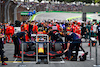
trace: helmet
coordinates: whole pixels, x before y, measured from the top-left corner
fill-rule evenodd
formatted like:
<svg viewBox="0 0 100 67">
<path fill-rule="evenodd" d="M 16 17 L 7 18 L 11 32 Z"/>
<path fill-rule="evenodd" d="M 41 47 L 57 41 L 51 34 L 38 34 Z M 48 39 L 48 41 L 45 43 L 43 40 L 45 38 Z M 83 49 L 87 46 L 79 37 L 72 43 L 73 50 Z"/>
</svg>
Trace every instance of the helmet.
<svg viewBox="0 0 100 67">
<path fill-rule="evenodd" d="M 81 23 L 79 22 L 76 23 L 79 25 L 81 25 Z"/>
<path fill-rule="evenodd" d="M 66 31 L 70 31 L 71 33 L 72 29 L 73 28 L 68 27 L 67 27 Z"/>
</svg>

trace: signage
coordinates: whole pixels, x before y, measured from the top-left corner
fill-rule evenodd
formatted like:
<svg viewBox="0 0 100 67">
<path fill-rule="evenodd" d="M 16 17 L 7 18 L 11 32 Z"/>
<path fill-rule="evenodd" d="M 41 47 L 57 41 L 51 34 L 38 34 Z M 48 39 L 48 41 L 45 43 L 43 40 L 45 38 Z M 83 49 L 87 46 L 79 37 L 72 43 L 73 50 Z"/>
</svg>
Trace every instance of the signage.
<svg viewBox="0 0 100 67">
<path fill-rule="evenodd" d="M 31 16 L 36 13 L 35 9 L 33 12 L 21 12 L 21 15 Z"/>
<path fill-rule="evenodd" d="M 36 12 L 37 11 L 33 10 L 33 14 L 36 14 Z"/>
<path fill-rule="evenodd" d="M 30 13 L 28 12 L 21 12 L 21 15 L 28 15 Z"/>
</svg>

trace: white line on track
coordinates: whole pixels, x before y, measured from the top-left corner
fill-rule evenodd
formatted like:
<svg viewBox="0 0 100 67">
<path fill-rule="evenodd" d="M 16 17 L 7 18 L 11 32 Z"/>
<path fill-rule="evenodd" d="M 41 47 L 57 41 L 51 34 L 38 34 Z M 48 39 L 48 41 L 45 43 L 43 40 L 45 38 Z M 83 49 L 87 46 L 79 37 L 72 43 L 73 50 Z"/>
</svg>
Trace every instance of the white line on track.
<svg viewBox="0 0 100 67">
<path fill-rule="evenodd" d="M 15 63 L 23 63 L 20 61 L 15 61 L 17 62 L 12 62 Z M 35 62 L 29 62 L 25 61 L 27 62 L 22 62 L 25 63 L 37 63 Z"/>
</svg>

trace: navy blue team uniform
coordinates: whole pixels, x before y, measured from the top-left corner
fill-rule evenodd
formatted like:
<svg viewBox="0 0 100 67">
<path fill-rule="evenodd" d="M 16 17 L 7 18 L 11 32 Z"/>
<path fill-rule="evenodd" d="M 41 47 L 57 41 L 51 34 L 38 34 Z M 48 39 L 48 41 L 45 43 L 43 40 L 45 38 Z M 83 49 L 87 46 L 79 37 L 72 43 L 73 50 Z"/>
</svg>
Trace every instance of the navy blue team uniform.
<svg viewBox="0 0 100 67">
<path fill-rule="evenodd" d="M 20 38 L 23 37 L 23 41 L 25 41 L 25 32 L 21 32 L 14 34 L 12 37 L 15 47 L 14 53 L 14 57 L 17 57 L 16 54 L 17 56 L 18 54 L 18 58 L 22 58 L 20 56 Z"/>
<path fill-rule="evenodd" d="M 69 48 L 67 52 L 65 52 L 65 56 L 67 56 L 69 60 L 71 57 L 71 53 L 74 48 L 75 48 L 76 54 L 76 59 L 77 59 L 79 48 L 81 42 L 81 38 L 75 33 L 72 32 L 71 34 L 67 35 L 66 36 L 68 42 L 72 41 L 72 44 L 71 42 Z"/>
<path fill-rule="evenodd" d="M 4 54 L 3 47 L 4 49 L 2 38 L 0 38 L 0 53 L 1 57 L 2 65 L 7 65 L 4 61 Z"/>
<path fill-rule="evenodd" d="M 4 55 L 4 51 L 2 50 L 3 48 L 2 38 L 0 38 L 0 52 L 2 64 L 4 61 L 4 57 L 3 59 Z"/>
</svg>

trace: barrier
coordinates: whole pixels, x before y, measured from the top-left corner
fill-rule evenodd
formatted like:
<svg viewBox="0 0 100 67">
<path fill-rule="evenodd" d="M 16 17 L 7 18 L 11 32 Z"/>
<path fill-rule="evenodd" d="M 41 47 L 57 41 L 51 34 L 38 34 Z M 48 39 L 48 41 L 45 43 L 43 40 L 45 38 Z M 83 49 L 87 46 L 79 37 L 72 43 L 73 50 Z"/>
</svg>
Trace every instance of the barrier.
<svg viewBox="0 0 100 67">
<path fill-rule="evenodd" d="M 96 42 L 95 53 L 95 65 L 92 66 L 95 67 L 100 67 L 100 64 L 99 66 L 97 60 L 98 58 L 97 54 L 98 56 L 97 51 L 98 53 L 97 48 L 97 44 Z"/>
<path fill-rule="evenodd" d="M 19 66 L 19 67 L 23 67 L 26 66 L 23 62 L 24 57 L 23 52 L 23 43 L 22 44 L 22 62 Z M 99 67 L 100 65 L 97 64 L 97 44 L 95 48 L 96 52 L 96 54 L 95 61 L 96 59 L 95 65 L 92 66 L 97 67 Z M 66 62 L 62 60 L 61 62 L 50 62 L 49 59 L 49 54 L 48 55 L 47 59 L 49 63 L 64 63 Z M 48 43 L 48 44 L 49 45 L 49 43 L 52 43 L 52 42 L 47 42 L 49 41 L 45 42 L 23 42 L 25 43 L 37 43 L 35 44 L 40 43 Z M 92 45 L 90 45 L 90 61 L 92 59 L 91 55 L 92 53 L 91 49 Z M 38 60 L 38 54 L 36 54 L 36 60 L 37 58 L 36 62 L 37 64 Z M 67 42 L 54 42 L 57 43 L 69 43 Z M 80 43 L 90 43 L 88 42 L 77 42 Z M 71 43 L 78 43 L 76 42 L 68 42 Z M 49 53 L 49 50 L 50 49 L 47 50 L 48 52 Z M 37 53 L 39 52 L 37 51 L 36 49 Z M 49 49 L 49 47 L 48 45 L 48 47 Z M 42 35 L 41 34 L 41 36 L 42 36 Z M 90 42 L 91 44 L 91 41 Z M 96 43 L 96 42 L 95 41 L 95 43 Z M 36 48 L 37 48 L 37 47 L 36 46 Z"/>
<path fill-rule="evenodd" d="M 92 40 L 94 44 L 95 42 L 95 65 L 92 66 L 96 67 L 100 67 L 100 65 L 98 65 L 97 58 L 98 60 L 97 51 L 97 42 L 95 38 L 91 37 L 90 40 L 91 38 L 91 42 Z M 91 55 L 91 49 L 92 45 L 90 43 L 90 60 L 92 60 Z"/>
<path fill-rule="evenodd" d="M 38 52 L 38 43 L 36 43 L 36 63 L 39 63 L 38 55 L 39 57 Z M 46 36 L 47 38 L 47 42 L 49 42 L 49 38 L 47 34 L 36 34 L 36 42 L 38 42 L 37 40 L 38 36 Z M 49 44 L 47 44 L 47 62 L 49 62 L 49 54 L 48 56 L 49 52 Z M 41 43 L 43 43 L 43 42 L 39 42 Z M 34 34 L 34 36 L 35 36 L 35 35 Z M 45 43 L 46 42 L 44 42 L 44 43 Z"/>
<path fill-rule="evenodd" d="M 25 43 L 48 43 L 48 44 L 49 45 L 49 43 L 52 43 L 52 42 L 23 42 Z M 23 43 L 22 44 L 22 63 L 23 65 L 23 61 L 24 55 L 23 57 L 23 52 L 24 46 L 23 48 Z M 54 42 L 57 43 L 69 43 L 67 42 Z M 48 63 L 49 61 L 49 55 L 48 57 Z M 74 42 L 72 43 L 77 43 L 78 42 Z M 49 53 L 49 49 L 48 50 L 48 54 Z M 39 54 L 35 55 L 38 56 L 38 55 Z M 38 62 L 38 57 L 37 60 Z M 71 43 L 73 42 L 69 42 Z M 81 43 L 80 41 L 79 43 Z M 49 47 L 48 45 L 48 48 L 49 48 Z M 38 51 L 37 50 L 37 52 L 38 52 Z"/>
<path fill-rule="evenodd" d="M 26 66 L 23 62 L 24 57 L 23 53 L 24 51 L 23 48 L 24 50 L 23 44 L 22 42 L 22 63 L 17 66 L 20 67 L 26 67 Z"/>
<path fill-rule="evenodd" d="M 92 46 L 91 42 L 92 44 L 92 39 L 89 40 L 90 46 L 90 57 L 86 60 L 90 60 L 90 61 L 95 59 L 93 58 L 92 58 L 91 54 L 92 56 L 92 49 L 91 51 Z"/>
</svg>

